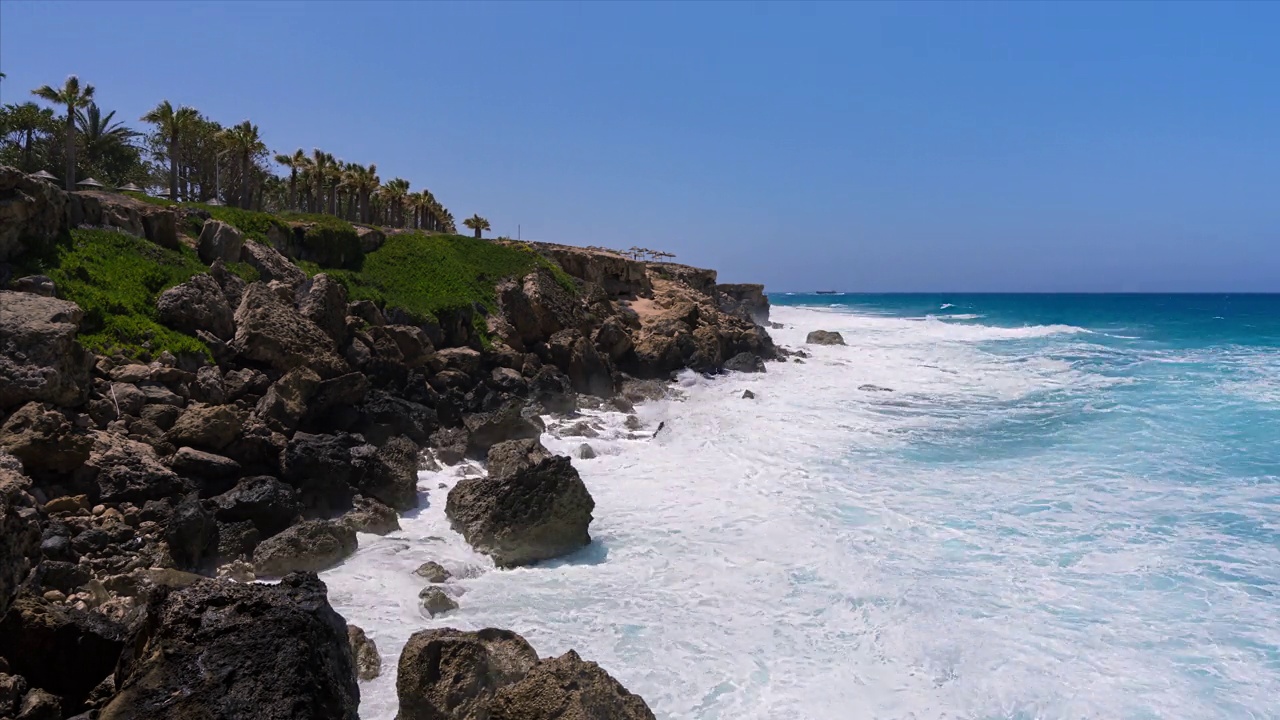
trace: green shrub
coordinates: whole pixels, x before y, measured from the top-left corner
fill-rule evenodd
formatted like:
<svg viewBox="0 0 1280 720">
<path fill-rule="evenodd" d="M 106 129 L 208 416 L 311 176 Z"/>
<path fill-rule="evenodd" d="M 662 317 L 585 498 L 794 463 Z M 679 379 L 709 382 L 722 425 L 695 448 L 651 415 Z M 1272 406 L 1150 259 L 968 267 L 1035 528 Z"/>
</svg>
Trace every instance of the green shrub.
<svg viewBox="0 0 1280 720">
<path fill-rule="evenodd" d="M 288 213 L 283 216 L 287 220 L 308 223 L 302 237 L 302 246 L 297 254 L 303 258 L 314 262 L 323 267 L 358 269 L 363 258 L 362 244 L 354 226 L 350 223 L 334 216 L 314 214 Z"/>
<path fill-rule="evenodd" d="M 54 280 L 59 297 L 75 302 L 85 313 L 79 338 L 82 344 L 93 351 L 106 354 L 119 350 L 129 357 L 146 359 L 166 350 L 175 354 L 196 353 L 209 357 L 209 349 L 197 339 L 162 326 L 157 320 L 156 299 L 161 292 L 207 269 L 192 250 L 184 247 L 172 251 L 122 232 L 94 229 L 76 229 L 26 270 L 43 272 Z"/>
<path fill-rule="evenodd" d="M 249 239 L 262 243 L 269 243 L 269 235 L 273 229 L 283 238 L 289 238 L 291 230 L 288 225 L 273 214 L 218 205 L 210 205 L 198 203 L 187 203 L 183 206 L 206 210 L 212 218 L 225 222 L 237 228 Z M 199 234 L 198 227 L 195 234 Z"/>
</svg>

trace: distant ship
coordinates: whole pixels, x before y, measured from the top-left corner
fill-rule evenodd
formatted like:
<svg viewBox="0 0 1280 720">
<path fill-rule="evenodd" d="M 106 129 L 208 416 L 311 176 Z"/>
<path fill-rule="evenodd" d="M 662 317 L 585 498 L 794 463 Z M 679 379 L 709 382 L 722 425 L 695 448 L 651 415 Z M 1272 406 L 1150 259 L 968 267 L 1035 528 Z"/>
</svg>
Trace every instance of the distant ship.
<svg viewBox="0 0 1280 720">
<path fill-rule="evenodd" d="M 820 290 L 815 293 L 821 295 L 831 295 L 838 294 L 838 291 L 830 290 Z"/>
</svg>

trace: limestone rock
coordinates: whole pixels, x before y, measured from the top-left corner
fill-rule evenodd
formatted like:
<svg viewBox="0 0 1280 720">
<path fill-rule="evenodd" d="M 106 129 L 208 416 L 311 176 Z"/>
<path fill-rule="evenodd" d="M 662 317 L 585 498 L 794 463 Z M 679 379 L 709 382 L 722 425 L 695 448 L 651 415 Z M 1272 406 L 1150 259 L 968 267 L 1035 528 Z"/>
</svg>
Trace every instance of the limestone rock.
<svg viewBox="0 0 1280 720">
<path fill-rule="evenodd" d="M 241 584 L 204 580 L 153 601 L 152 614 L 115 674 L 120 690 L 99 714 L 99 720 L 184 720 L 190 718 L 272 718 L 277 720 L 356 719 L 360 692 L 346 624 L 328 603 L 324 584 L 313 574 L 294 573 L 277 584 Z"/>
<path fill-rule="evenodd" d="M 346 323 L 347 292 L 344 286 L 321 272 L 309 280 L 299 292 L 299 311 L 329 335 L 339 347 L 345 344 L 348 335 Z"/>
<path fill-rule="evenodd" d="M 63 228 L 65 221 L 66 194 L 52 184 L 28 176 L 13 167 L 0 166 L 0 262 L 12 260 L 30 249 L 45 246 L 55 240 Z"/>
<path fill-rule="evenodd" d="M 208 273 L 199 273 L 183 283 L 164 291 L 157 299 L 157 309 L 160 322 L 171 328 L 193 335 L 199 330 L 206 330 L 222 340 L 230 340 L 234 334 L 233 313 L 220 286 Z"/>
<path fill-rule="evenodd" d="M 30 494 L 31 482 L 16 469 L 0 465 L 0 616 L 4 615 L 14 594 L 30 569 L 41 560 L 41 519 L 37 507 L 36 499 Z"/>
<path fill-rule="evenodd" d="M 613 378 L 610 366 L 600 355 L 594 346 L 576 330 L 564 330 L 553 334 L 547 342 L 553 363 L 568 376 L 574 391 L 600 397 L 610 397 L 615 391 Z"/>
<path fill-rule="evenodd" d="M 445 582 L 451 577 L 451 573 L 438 563 L 434 561 L 428 561 L 420 565 L 414 572 L 415 574 L 431 583 L 441 583 Z"/>
<path fill-rule="evenodd" d="M 397 669 L 396 686 L 400 710 L 396 720 L 458 720 L 487 717 L 487 708 L 495 693 L 523 677 L 539 661 L 536 652 L 523 638 L 513 632 L 489 628 L 474 633 L 445 628 L 420 631 L 411 636 L 400 656 Z"/>
<path fill-rule="evenodd" d="M 763 326 L 769 326 L 769 318 L 770 306 L 768 298 L 764 293 L 764 286 L 759 284 L 719 284 L 715 289 L 718 296 L 721 310 L 729 314 L 738 316 Z"/>
<path fill-rule="evenodd" d="M 595 663 L 582 660 L 576 652 L 571 650 L 560 657 L 541 661 L 517 682 L 504 686 L 497 691 L 489 707 L 489 720 L 654 720 L 655 716 L 641 697 L 630 692 Z"/>
<path fill-rule="evenodd" d="M 561 556 L 586 546 L 590 541 L 588 530 L 595 504 L 568 457 L 543 455 L 532 448 L 525 450 L 525 458 L 500 446 L 498 457 L 494 457 L 500 474 L 462 479 L 449 493 L 445 511 L 453 525 L 474 548 L 491 556 L 499 567 L 515 567 Z"/>
<path fill-rule="evenodd" d="M 84 402 L 90 389 L 89 376 L 94 360 L 75 339 L 83 312 L 75 303 L 33 294 L 0 290 L 0 411 L 31 401 L 49 402 L 61 406 L 75 406 Z"/>
<path fill-rule="evenodd" d="M 727 371 L 750 373 L 759 373 L 766 372 L 766 367 L 763 359 L 757 355 L 749 352 L 743 352 L 734 356 L 724 363 L 723 369 Z"/>
<path fill-rule="evenodd" d="M 542 429 L 521 414 L 522 405 L 514 401 L 509 401 L 493 411 L 468 415 L 464 419 L 464 424 L 468 432 L 468 454 L 484 455 L 493 445 L 508 440 L 538 438 Z"/>
<path fill-rule="evenodd" d="M 244 426 L 244 415 L 233 406 L 227 405 L 210 406 L 206 405 L 192 405 L 186 409 L 166 435 L 167 439 L 175 445 L 184 445 L 219 452 L 239 436 Z"/>
<path fill-rule="evenodd" d="M 29 402 L 13 413 L 0 427 L 0 450 L 9 453 L 22 462 L 29 473 L 36 474 L 54 474 L 69 473 L 82 465 L 88 458 L 94 444 L 93 437 L 75 427 L 65 414 L 45 403 Z"/>
<path fill-rule="evenodd" d="M 347 371 L 346 363 L 337 353 L 334 341 L 319 327 L 280 298 L 265 283 L 255 283 L 248 286 L 235 313 L 236 332 L 231 347 L 244 358 L 266 364 L 282 372 L 298 367 L 309 367 L 322 378 L 334 377 Z"/>
<path fill-rule="evenodd" d="M 361 532 L 379 535 L 385 535 L 400 529 L 397 513 L 389 507 L 375 499 L 356 496 L 353 501 L 353 508 L 337 520 L 338 523 L 356 532 Z"/>
<path fill-rule="evenodd" d="M 417 489 L 417 479 L 419 447 L 406 437 L 397 437 L 390 440 L 370 456 L 366 454 L 354 454 L 353 459 L 361 473 L 355 484 L 360 492 L 397 510 L 408 510 L 418 506 Z"/>
<path fill-rule="evenodd" d="M 295 367 L 270 386 L 255 408 L 255 414 L 274 430 L 281 432 L 288 432 L 294 429 L 308 409 L 308 402 L 316 392 L 321 382 L 318 374 L 306 367 Z"/>
<path fill-rule="evenodd" d="M 846 344 L 842 336 L 839 332 L 820 330 L 809 332 L 805 341 L 807 344 L 828 345 L 844 345 Z"/>
<path fill-rule="evenodd" d="M 194 489 L 192 484 L 161 463 L 155 451 L 151 446 L 113 433 L 99 432 L 94 435 L 94 447 L 82 470 L 84 481 L 97 483 L 100 501 L 107 503 L 131 502 L 140 505 L 146 501 L 183 495 Z"/>
<path fill-rule="evenodd" d="M 168 461 L 169 466 L 179 474 L 215 484 L 239 476 L 241 469 L 240 464 L 233 459 L 183 446 Z"/>
<path fill-rule="evenodd" d="M 552 454 L 536 439 L 503 441 L 489 449 L 487 460 L 487 469 L 489 476 L 497 478 L 510 477 L 521 470 L 550 458 Z"/>
<path fill-rule="evenodd" d="M 354 531 L 336 522 L 324 520 L 307 520 L 291 527 L 259 544 L 254 553 L 255 572 L 259 575 L 278 576 L 297 571 L 318 572 L 335 566 L 356 550 L 357 542 Z"/>
<path fill-rule="evenodd" d="M 348 623 L 348 639 L 355 664 L 358 680 L 370 680 L 375 678 L 381 673 L 381 659 L 374 641 L 367 636 L 362 628 Z"/>
<path fill-rule="evenodd" d="M 283 283 L 291 289 L 296 288 L 306 282 L 307 278 L 306 273 L 291 262 L 283 255 L 268 245 L 252 241 L 243 243 L 239 260 L 254 267 L 259 273 L 260 277 L 264 284 L 273 281 L 277 281 Z"/>
<path fill-rule="evenodd" d="M 240 260 L 244 239 L 243 235 L 236 227 L 224 222 L 210 218 L 203 223 L 198 242 L 198 253 L 201 260 L 209 265 L 219 259 L 225 262 L 236 262 Z"/>
</svg>

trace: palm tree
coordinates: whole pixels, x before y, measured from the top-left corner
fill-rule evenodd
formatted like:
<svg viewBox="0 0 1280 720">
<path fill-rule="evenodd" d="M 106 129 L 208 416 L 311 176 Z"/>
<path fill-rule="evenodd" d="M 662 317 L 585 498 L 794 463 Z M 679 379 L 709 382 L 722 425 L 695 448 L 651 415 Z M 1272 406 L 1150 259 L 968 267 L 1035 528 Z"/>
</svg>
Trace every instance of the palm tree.
<svg viewBox="0 0 1280 720">
<path fill-rule="evenodd" d="M 290 169 L 290 174 L 288 204 L 291 210 L 297 210 L 297 187 L 298 173 L 307 166 L 308 159 L 303 150 L 299 148 L 292 155 L 278 154 L 274 158 L 276 162 Z"/>
<path fill-rule="evenodd" d="M 251 158 L 267 150 L 260 138 L 258 127 L 246 120 L 225 131 L 223 137 L 229 148 L 241 159 L 241 170 L 240 205 L 241 209 L 249 209 L 251 204 L 250 177 Z"/>
<path fill-rule="evenodd" d="M 371 164 L 367 167 L 356 165 L 352 167 L 353 179 L 353 185 L 358 197 L 360 221 L 364 223 L 373 223 L 373 214 L 371 204 L 372 194 L 377 191 L 380 185 L 380 179 L 377 174 L 377 164 Z"/>
<path fill-rule="evenodd" d="M 402 226 L 403 209 L 410 185 L 408 181 L 401 178 L 396 178 L 383 185 L 382 193 L 387 202 L 388 210 L 388 224 L 394 226 Z"/>
<path fill-rule="evenodd" d="M 31 162 L 36 132 L 48 132 L 54 124 L 53 110 L 46 108 L 41 108 L 32 101 L 20 104 L 6 106 L 3 112 L 5 125 L 12 131 L 21 134 L 22 160 L 22 171 L 31 173 L 36 169 Z"/>
<path fill-rule="evenodd" d="M 338 216 L 338 200 L 339 190 L 343 177 L 343 165 L 341 161 L 337 159 L 332 155 L 327 155 L 328 163 L 328 168 L 326 172 L 326 178 L 329 189 L 329 205 L 328 214 Z"/>
<path fill-rule="evenodd" d="M 85 109 L 76 111 L 77 126 L 80 133 L 85 156 L 83 162 L 87 169 L 100 176 L 105 173 L 113 181 L 123 181 L 121 174 L 137 169 L 133 160 L 138 158 L 139 151 L 132 141 L 141 134 L 118 122 L 112 122 L 116 111 L 111 111 L 104 116 L 96 103 L 91 102 Z"/>
<path fill-rule="evenodd" d="M 491 228 L 490 222 L 477 214 L 473 214 L 473 216 L 464 220 L 463 225 L 473 230 L 475 238 L 482 238 L 482 232 Z"/>
<path fill-rule="evenodd" d="M 164 100 L 152 110 L 140 118 L 144 122 L 154 124 L 167 148 L 170 164 L 170 199 L 176 201 L 178 197 L 179 142 L 199 115 L 194 108 L 183 106 L 175 109 L 168 100 Z"/>
<path fill-rule="evenodd" d="M 309 168 L 315 184 L 315 193 L 312 211 L 318 213 L 323 213 L 325 205 L 324 200 L 324 191 L 330 164 L 332 160 L 332 156 L 318 149 L 314 149 L 310 161 Z"/>
<path fill-rule="evenodd" d="M 61 89 L 46 85 L 32 91 L 34 95 L 51 103 L 66 106 L 66 173 L 65 184 L 68 191 L 74 190 L 76 165 L 75 156 L 75 111 L 91 102 L 95 91 L 95 87 L 86 84 L 82 87 L 77 76 L 71 75 L 66 80 Z"/>
</svg>

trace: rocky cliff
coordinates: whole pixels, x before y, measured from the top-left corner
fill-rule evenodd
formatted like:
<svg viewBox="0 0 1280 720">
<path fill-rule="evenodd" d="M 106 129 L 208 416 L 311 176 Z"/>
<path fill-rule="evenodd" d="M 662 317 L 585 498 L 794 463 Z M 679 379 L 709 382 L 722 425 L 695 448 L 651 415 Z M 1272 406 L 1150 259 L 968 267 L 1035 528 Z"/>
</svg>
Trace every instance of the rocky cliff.
<svg viewBox="0 0 1280 720">
<path fill-rule="evenodd" d="M 0 608 L 11 637 L 36 638 L 21 646 L 0 642 L 0 657 L 16 675 L 0 677 L 66 716 L 93 709 L 112 717 L 238 717 L 248 707 L 311 707 L 287 694 L 320 682 L 332 690 L 336 716 L 351 716 L 357 694 L 345 629 L 336 627 L 320 583 L 296 576 L 270 597 L 219 584 L 331 567 L 356 549 L 355 532 L 395 527 L 395 513 L 417 506 L 416 474 L 427 450 L 444 462 L 486 457 L 506 469 L 449 496 L 450 509 L 469 539 L 504 567 L 553 557 L 587 543 L 593 503 L 568 460 L 508 441 L 536 442 L 544 417 L 612 397 L 634 378 L 665 379 L 685 367 L 710 374 L 730 368 L 759 370 L 778 354 L 761 324 L 768 307 L 758 286 L 717 286 L 715 272 L 671 264 L 644 264 L 608 252 L 554 245 L 487 246 L 492 267 L 525 269 L 503 276 L 462 278 L 488 293 L 481 302 L 424 314 L 407 305 L 350 298 L 361 279 L 338 269 L 308 275 L 290 255 L 299 243 L 255 240 L 242 228 L 188 211 L 106 193 L 68 193 L 0 167 L 0 529 Z M 574 656 L 538 665 L 495 706 L 507 712 L 555 692 L 561 674 L 587 673 L 603 692 L 645 717 L 644 703 Z M 74 247 L 91 256 L 100 241 L 144 278 L 127 301 L 102 302 L 115 280 L 93 277 L 96 266 L 60 267 L 48 248 Z M 266 669 L 236 654 L 262 644 L 277 620 L 298 628 L 307 641 Z M 164 701 L 173 688 L 190 686 L 196 644 L 217 646 L 222 680 L 206 678 L 179 708 Z M 182 626 L 206 607 L 229 606 L 242 618 L 199 630 Z M 94 648 L 73 679 L 52 673 L 76 646 Z M 296 678 L 275 698 L 252 677 L 262 668 Z M 404 252 L 387 235 L 365 231 L 363 252 Z M 112 229 L 107 235 L 83 235 L 86 226 Z M 137 345 L 109 344 L 112 337 L 135 338 Z M 134 244 L 112 242 L 113 233 L 127 233 Z M 96 331 L 94 351 L 84 345 L 90 327 Z M 97 302 L 87 313 L 74 299 Z"/>
</svg>

